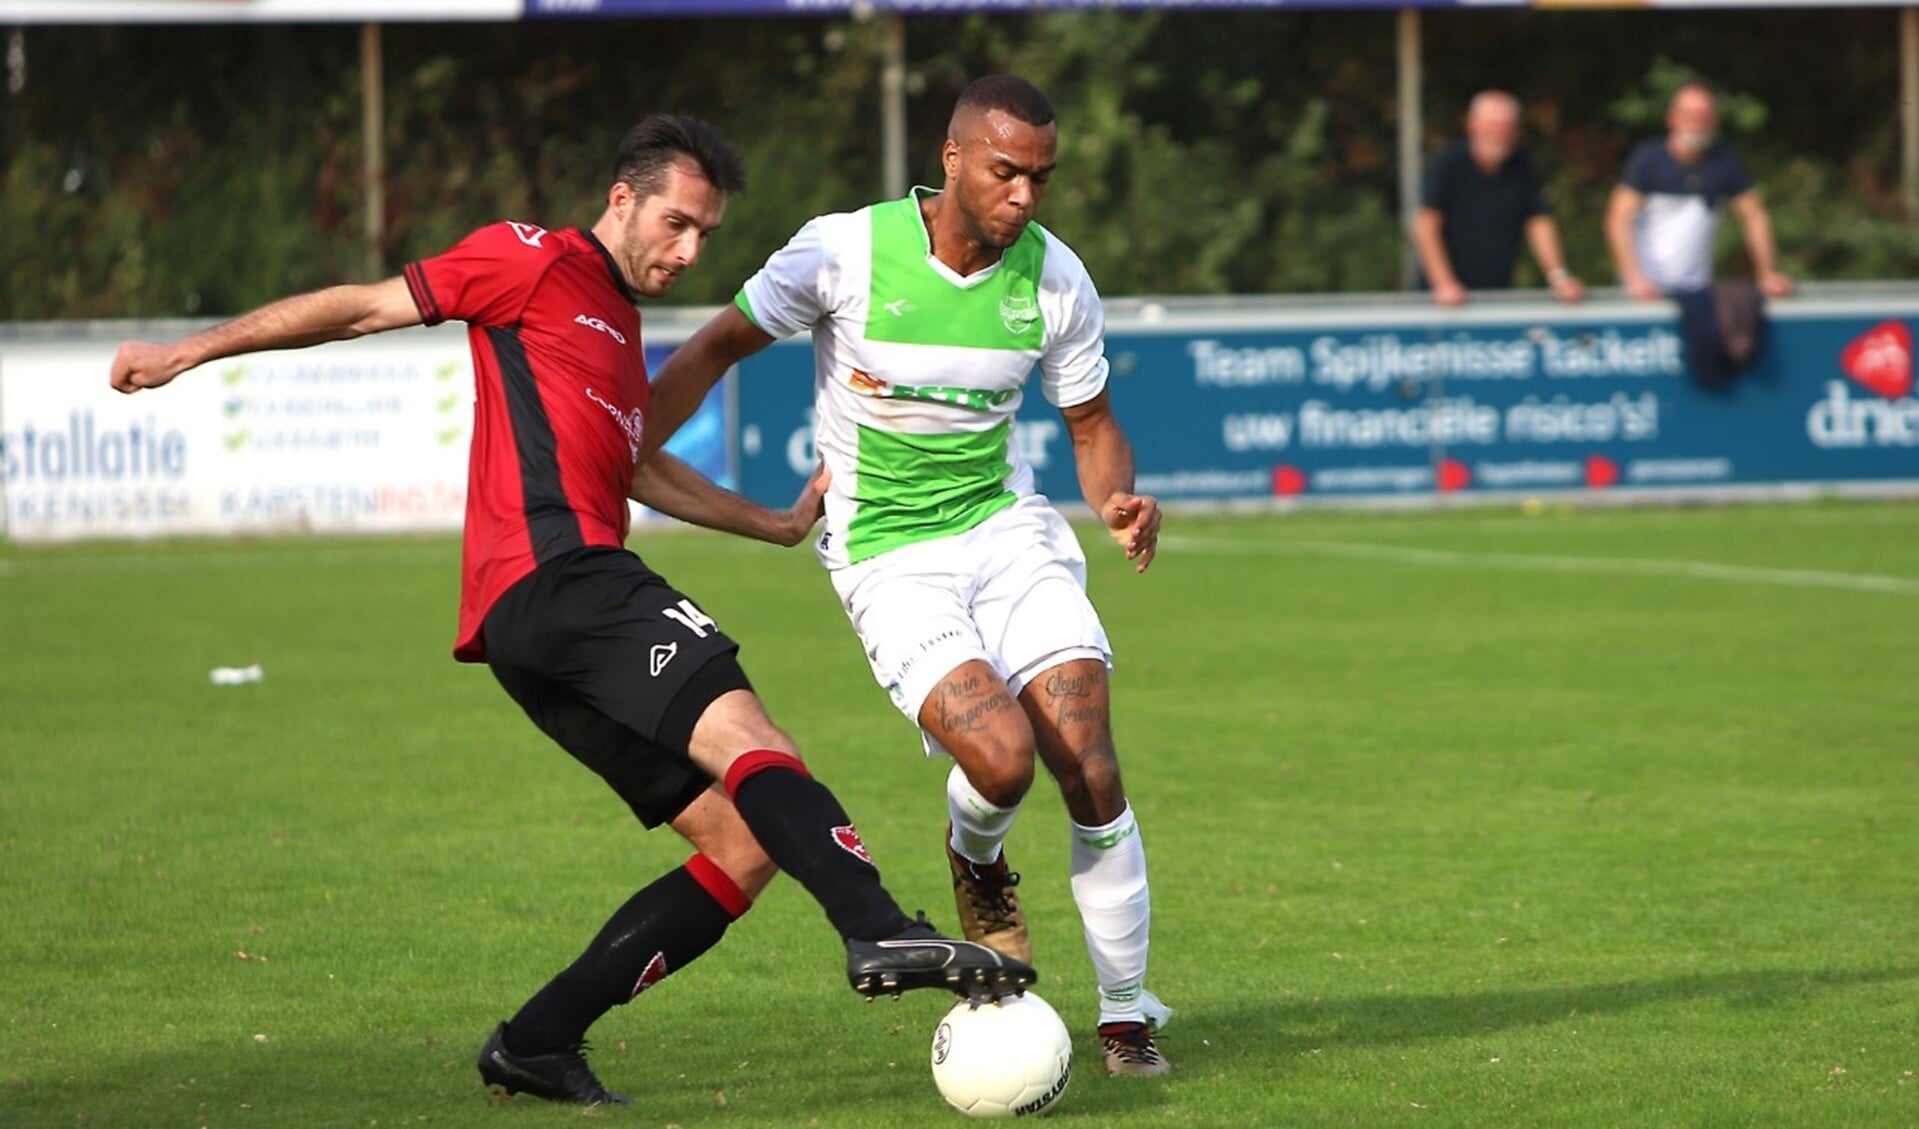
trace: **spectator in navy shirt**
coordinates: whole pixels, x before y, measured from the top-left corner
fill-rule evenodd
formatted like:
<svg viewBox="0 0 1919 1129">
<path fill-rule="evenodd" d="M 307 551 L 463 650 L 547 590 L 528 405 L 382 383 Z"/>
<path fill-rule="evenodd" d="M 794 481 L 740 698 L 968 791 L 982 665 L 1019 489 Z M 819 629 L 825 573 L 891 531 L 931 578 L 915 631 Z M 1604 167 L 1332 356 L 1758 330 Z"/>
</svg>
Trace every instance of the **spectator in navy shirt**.
<svg viewBox="0 0 1919 1129">
<path fill-rule="evenodd" d="M 1465 137 L 1453 140 L 1435 154 L 1426 175 L 1422 204 L 1415 219 L 1414 238 L 1423 280 L 1440 305 L 1462 305 L 1471 290 L 1510 288 L 1522 233 L 1554 295 L 1567 303 L 1581 300 L 1584 288 L 1565 266 L 1556 227 L 1536 171 L 1527 152 L 1518 146 L 1520 107 L 1511 94 L 1488 90 L 1473 97 L 1464 125 Z"/>
<path fill-rule="evenodd" d="M 1632 297 L 1648 300 L 1671 294 L 1705 290 L 1712 282 L 1713 248 L 1721 204 L 1728 201 L 1741 223 L 1759 289 L 1770 298 L 1790 294 L 1794 283 L 1776 269 L 1774 236 L 1768 215 L 1740 157 L 1729 144 L 1714 138 L 1718 122 L 1715 94 L 1701 82 L 1682 85 L 1669 104 L 1667 137 L 1644 141 L 1630 153 L 1619 185 L 1614 188 L 1606 215 L 1606 233 L 1622 284 Z"/>
</svg>

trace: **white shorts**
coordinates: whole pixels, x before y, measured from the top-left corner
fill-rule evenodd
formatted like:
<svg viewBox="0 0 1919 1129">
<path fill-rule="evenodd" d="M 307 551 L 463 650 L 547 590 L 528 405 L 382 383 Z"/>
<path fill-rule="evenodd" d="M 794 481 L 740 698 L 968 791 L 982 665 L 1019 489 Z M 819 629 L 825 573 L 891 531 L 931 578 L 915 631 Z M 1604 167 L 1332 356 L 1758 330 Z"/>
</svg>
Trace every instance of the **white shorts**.
<svg viewBox="0 0 1919 1129">
<path fill-rule="evenodd" d="M 908 720 L 917 725 L 921 707 L 935 686 L 961 664 L 976 659 L 989 663 L 1016 696 L 1037 674 L 1071 660 L 1093 658 L 1111 665 L 1111 646 L 1085 591 L 1085 558 L 1068 523 L 1042 496 L 1028 496 L 964 533 L 908 545 L 831 573 L 843 606 L 867 654 L 873 674 Z M 923 735 L 929 756 L 944 751 L 929 735 Z"/>
</svg>

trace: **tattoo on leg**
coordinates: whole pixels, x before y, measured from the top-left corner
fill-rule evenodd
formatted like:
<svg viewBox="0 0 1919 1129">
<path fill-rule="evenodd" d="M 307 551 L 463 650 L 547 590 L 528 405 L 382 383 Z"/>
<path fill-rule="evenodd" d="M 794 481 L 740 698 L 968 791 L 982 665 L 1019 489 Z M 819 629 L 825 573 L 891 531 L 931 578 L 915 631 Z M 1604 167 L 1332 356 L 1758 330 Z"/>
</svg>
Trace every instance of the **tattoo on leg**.
<svg viewBox="0 0 1919 1129">
<path fill-rule="evenodd" d="M 990 715 L 1010 710 L 1015 705 L 1003 686 L 994 687 L 978 674 L 969 674 L 955 682 L 942 684 L 937 689 L 936 716 L 943 732 L 954 735 L 971 734 L 984 729 Z M 983 691 L 987 696 L 973 701 Z"/>
<path fill-rule="evenodd" d="M 1064 698 L 1084 698 L 1091 694 L 1092 689 L 1090 677 L 1082 673 L 1072 673 L 1062 667 L 1048 672 L 1043 685 L 1043 690 L 1052 701 Z"/>
<path fill-rule="evenodd" d="M 1063 669 L 1056 669 L 1046 676 L 1041 687 L 1058 727 L 1063 730 L 1069 726 L 1081 723 L 1099 723 L 1103 717 L 1103 709 L 1095 694 L 1094 680 L 1084 673 L 1070 673 Z"/>
</svg>

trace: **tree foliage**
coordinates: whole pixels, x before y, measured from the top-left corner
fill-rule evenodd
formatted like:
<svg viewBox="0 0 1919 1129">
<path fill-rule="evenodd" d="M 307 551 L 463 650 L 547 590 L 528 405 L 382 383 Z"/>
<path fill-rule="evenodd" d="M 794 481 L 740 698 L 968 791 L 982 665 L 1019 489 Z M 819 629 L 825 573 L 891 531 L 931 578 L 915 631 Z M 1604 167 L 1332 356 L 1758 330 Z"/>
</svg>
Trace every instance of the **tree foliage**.
<svg viewBox="0 0 1919 1129">
<path fill-rule="evenodd" d="M 1107 293 L 1262 293 L 1396 288 L 1403 258 L 1395 161 L 1394 17 L 1389 13 L 1081 11 L 921 16 L 908 21 L 910 156 L 915 181 L 932 182 L 951 99 L 970 77 L 996 70 L 1026 74 L 1052 95 L 1061 119 L 1061 166 L 1041 219 L 1080 251 Z M 18 32 L 0 108 L 0 319 L 227 314 L 291 291 L 364 276 L 359 28 L 347 26 L 146 27 L 33 28 Z M 671 107 L 707 116 L 742 145 L 753 182 L 674 301 L 720 302 L 809 216 L 869 203 L 880 190 L 879 78 L 883 23 L 869 18 L 398 26 L 384 28 L 385 271 L 440 250 L 476 226 L 506 217 L 557 226 L 597 217 L 620 133 L 646 110 Z M 1472 92 L 1499 86 L 1522 98 L 1529 145 L 1548 178 L 1572 264 L 1592 282 L 1611 280 L 1599 220 L 1628 146 L 1659 131 L 1666 95 L 1684 77 L 1705 76 L 1726 92 L 1725 131 L 1744 153 L 1774 214 L 1785 270 L 1810 278 L 1886 278 L 1919 274 L 1919 238 L 1903 213 L 1898 180 L 1895 13 L 1879 10 L 1803 12 L 1426 12 L 1425 125 L 1429 147 L 1452 132 Z"/>
</svg>

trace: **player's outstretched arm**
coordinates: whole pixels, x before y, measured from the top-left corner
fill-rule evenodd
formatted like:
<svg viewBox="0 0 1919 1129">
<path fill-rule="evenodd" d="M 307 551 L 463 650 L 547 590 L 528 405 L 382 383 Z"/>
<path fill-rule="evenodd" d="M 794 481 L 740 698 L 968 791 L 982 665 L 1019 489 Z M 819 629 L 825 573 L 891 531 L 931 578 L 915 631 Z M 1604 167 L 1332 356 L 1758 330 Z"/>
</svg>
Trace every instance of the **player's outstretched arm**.
<svg viewBox="0 0 1919 1129">
<path fill-rule="evenodd" d="M 823 466 L 811 476 L 791 508 L 776 512 L 715 484 L 676 456 L 662 450 L 636 468 L 630 496 L 636 501 L 668 515 L 699 526 L 791 547 L 804 540 L 822 515 L 827 473 Z"/>
<path fill-rule="evenodd" d="M 376 284 L 338 286 L 282 299 L 170 344 L 128 341 L 117 350 L 110 376 L 110 385 L 122 394 L 163 386 L 180 374 L 212 360 L 251 352 L 302 347 L 421 323 L 423 319 L 402 278 L 393 278 Z"/>
<path fill-rule="evenodd" d="M 1161 517 L 1156 498 L 1135 493 L 1134 458 L 1130 444 L 1111 410 L 1109 396 L 1104 390 L 1091 401 L 1062 410 L 1072 444 L 1083 497 L 1135 565 L 1136 572 L 1146 572 L 1156 553 Z"/>
<path fill-rule="evenodd" d="M 642 465 L 678 430 L 697 408 L 713 385 L 736 363 L 771 344 L 775 339 L 761 330 L 735 306 L 727 306 L 674 351 L 654 376 L 640 459 Z"/>
</svg>

